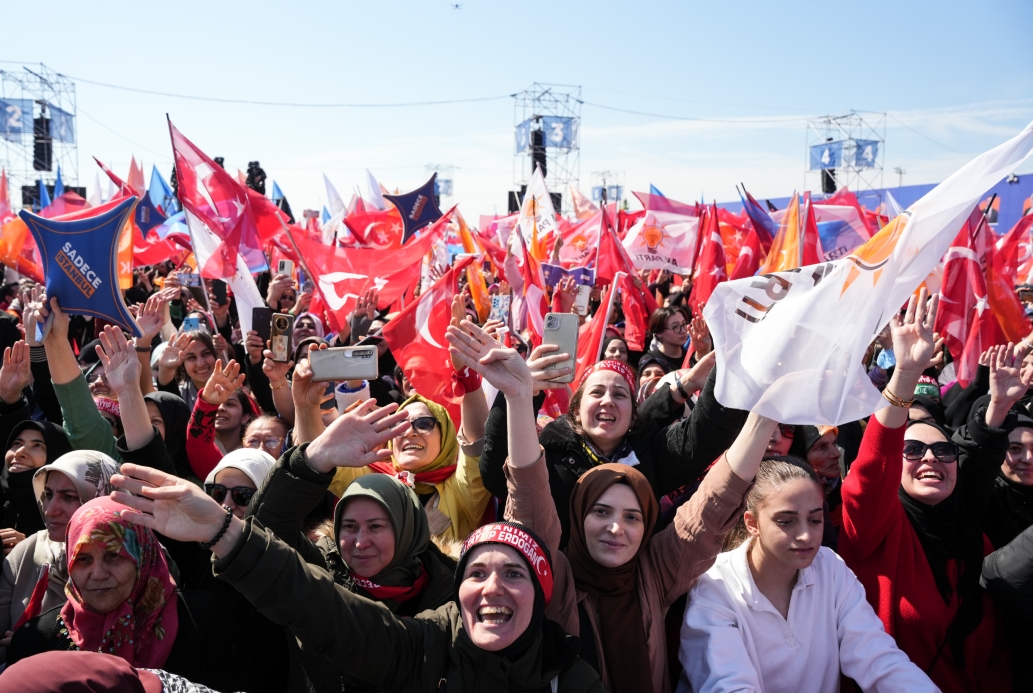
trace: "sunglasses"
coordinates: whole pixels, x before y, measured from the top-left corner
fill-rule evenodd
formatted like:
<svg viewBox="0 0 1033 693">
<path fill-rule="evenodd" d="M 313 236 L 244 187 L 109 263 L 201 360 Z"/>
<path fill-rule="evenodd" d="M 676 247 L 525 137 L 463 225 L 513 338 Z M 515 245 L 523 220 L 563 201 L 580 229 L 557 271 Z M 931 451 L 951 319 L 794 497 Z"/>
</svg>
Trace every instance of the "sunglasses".
<svg viewBox="0 0 1033 693">
<path fill-rule="evenodd" d="M 796 426 L 789 424 L 778 424 L 782 438 L 794 438 Z"/>
<path fill-rule="evenodd" d="M 420 434 L 429 434 L 435 429 L 437 422 L 435 418 L 431 416 L 425 416 L 421 417 L 418 417 L 409 421 L 413 429 Z"/>
<path fill-rule="evenodd" d="M 218 503 L 222 504 L 228 492 L 229 492 L 234 503 L 239 507 L 247 507 L 256 491 L 257 490 L 247 487 L 235 487 L 230 489 L 220 484 L 205 484 L 205 492 Z"/>
<path fill-rule="evenodd" d="M 959 455 L 958 446 L 952 442 L 939 442 L 928 444 L 915 440 L 907 440 L 904 442 L 903 453 L 904 458 L 911 461 L 917 461 L 923 459 L 927 451 L 931 450 L 935 458 L 940 462 L 946 464 L 956 463 Z"/>
</svg>

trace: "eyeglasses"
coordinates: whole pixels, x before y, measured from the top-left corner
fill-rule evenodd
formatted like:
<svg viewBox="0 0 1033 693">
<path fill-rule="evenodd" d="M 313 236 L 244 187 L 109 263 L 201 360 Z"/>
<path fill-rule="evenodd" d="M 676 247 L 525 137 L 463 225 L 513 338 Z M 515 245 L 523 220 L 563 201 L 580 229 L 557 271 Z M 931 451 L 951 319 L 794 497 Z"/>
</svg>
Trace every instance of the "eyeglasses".
<svg viewBox="0 0 1033 693">
<path fill-rule="evenodd" d="M 779 429 L 782 437 L 785 438 L 794 438 L 796 426 L 789 424 L 778 424 Z"/>
<path fill-rule="evenodd" d="M 960 452 L 956 443 L 944 441 L 928 444 L 915 440 L 907 440 L 904 442 L 903 453 L 904 458 L 911 461 L 917 461 L 923 459 L 927 451 L 931 450 L 935 458 L 940 462 L 946 464 L 956 463 Z"/>
<path fill-rule="evenodd" d="M 666 329 L 679 333 L 683 333 L 687 332 L 688 326 L 687 322 L 683 322 L 675 325 L 667 325 Z"/>
<path fill-rule="evenodd" d="M 277 437 L 264 438 L 266 439 L 252 438 L 247 439 L 243 443 L 246 448 L 253 449 L 263 448 L 269 451 L 278 452 L 282 449 L 284 439 Z"/>
<path fill-rule="evenodd" d="M 429 434 L 435 429 L 437 422 L 435 418 L 431 416 L 425 416 L 421 417 L 418 417 L 409 421 L 413 429 L 420 434 Z"/>
<path fill-rule="evenodd" d="M 256 491 L 257 490 L 247 487 L 235 487 L 230 489 L 220 484 L 205 484 L 205 492 L 218 503 L 222 504 L 228 491 L 229 492 L 234 504 L 240 507 L 247 507 Z"/>
</svg>

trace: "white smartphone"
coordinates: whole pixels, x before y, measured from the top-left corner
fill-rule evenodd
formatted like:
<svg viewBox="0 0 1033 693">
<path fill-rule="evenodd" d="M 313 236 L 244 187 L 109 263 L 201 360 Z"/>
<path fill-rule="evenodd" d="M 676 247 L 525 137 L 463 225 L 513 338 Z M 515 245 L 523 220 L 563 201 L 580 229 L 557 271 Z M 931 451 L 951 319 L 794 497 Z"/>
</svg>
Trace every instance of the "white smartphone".
<svg viewBox="0 0 1033 693">
<path fill-rule="evenodd" d="M 278 262 L 277 273 L 292 277 L 293 277 L 294 273 L 294 262 L 290 260 L 279 260 Z"/>
<path fill-rule="evenodd" d="M 312 351 L 309 356 L 314 381 L 319 382 L 333 381 L 338 382 L 354 380 L 374 380 L 379 377 L 378 362 L 378 350 L 375 345 L 365 346 L 343 347 Z"/>
<path fill-rule="evenodd" d="M 579 320 L 577 315 L 570 313 L 547 313 L 544 320 L 544 329 L 543 344 L 554 344 L 559 346 L 559 350 L 550 354 L 568 353 L 568 360 L 549 366 L 545 370 L 555 370 L 565 367 L 570 369 L 569 373 L 550 379 L 552 382 L 563 383 L 570 383 L 574 380 L 576 362 L 579 328 Z"/>
<path fill-rule="evenodd" d="M 578 315 L 584 316 L 588 315 L 588 311 L 592 287 L 588 285 L 578 284 L 577 287 L 577 293 L 574 304 L 575 309 Z"/>
</svg>

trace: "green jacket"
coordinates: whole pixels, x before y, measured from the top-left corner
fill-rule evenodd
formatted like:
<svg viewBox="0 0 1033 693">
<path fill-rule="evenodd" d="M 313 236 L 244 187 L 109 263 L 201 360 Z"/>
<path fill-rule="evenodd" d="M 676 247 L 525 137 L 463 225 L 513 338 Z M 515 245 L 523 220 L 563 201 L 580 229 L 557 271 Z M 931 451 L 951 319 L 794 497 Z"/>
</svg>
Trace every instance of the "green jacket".
<svg viewBox="0 0 1033 693">
<path fill-rule="evenodd" d="M 112 433 L 112 429 L 108 422 L 100 415 L 84 376 L 80 375 L 74 380 L 66 384 L 54 384 L 54 389 L 63 415 L 63 426 L 73 449 L 98 451 L 108 455 L 117 462 L 122 463 L 122 458 L 116 446 L 116 440 Z"/>
<path fill-rule="evenodd" d="M 475 647 L 463 631 L 460 610 L 453 602 L 411 618 L 398 618 L 382 605 L 352 593 L 337 585 L 327 571 L 303 562 L 296 552 L 250 517 L 246 519 L 242 537 L 232 551 L 214 563 L 215 573 L 238 589 L 268 618 L 289 628 L 305 652 L 323 656 L 339 668 L 384 690 L 411 693 L 491 691 L 501 693 L 511 692 L 604 693 L 597 673 L 577 657 L 578 641 L 547 620 L 542 636 L 522 657 L 514 662 Z"/>
</svg>

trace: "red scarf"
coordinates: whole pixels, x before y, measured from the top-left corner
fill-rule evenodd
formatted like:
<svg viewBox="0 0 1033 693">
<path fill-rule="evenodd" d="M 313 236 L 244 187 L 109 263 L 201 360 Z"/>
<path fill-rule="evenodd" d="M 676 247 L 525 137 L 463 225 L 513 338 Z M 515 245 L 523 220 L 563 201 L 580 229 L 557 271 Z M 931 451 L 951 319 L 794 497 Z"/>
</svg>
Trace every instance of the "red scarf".
<svg viewBox="0 0 1033 693">
<path fill-rule="evenodd" d="M 421 565 L 421 573 L 412 586 L 384 586 L 377 584 L 350 571 L 349 573 L 354 582 L 377 600 L 381 601 L 389 599 L 399 603 L 407 601 L 419 595 L 425 588 L 429 582 L 429 576 L 425 567 Z"/>
<path fill-rule="evenodd" d="M 457 468 L 456 464 L 444 466 L 434 470 L 413 473 L 405 470 L 397 470 L 391 462 L 374 462 L 368 466 L 376 472 L 393 476 L 409 487 L 413 487 L 418 483 L 433 485 L 444 482 L 454 474 Z"/>
</svg>

